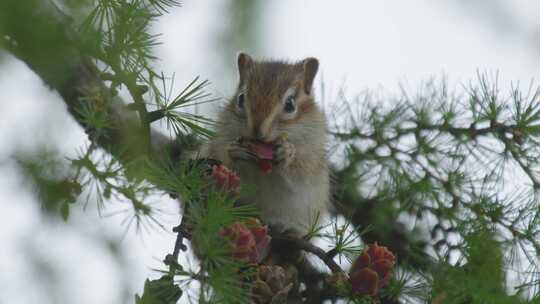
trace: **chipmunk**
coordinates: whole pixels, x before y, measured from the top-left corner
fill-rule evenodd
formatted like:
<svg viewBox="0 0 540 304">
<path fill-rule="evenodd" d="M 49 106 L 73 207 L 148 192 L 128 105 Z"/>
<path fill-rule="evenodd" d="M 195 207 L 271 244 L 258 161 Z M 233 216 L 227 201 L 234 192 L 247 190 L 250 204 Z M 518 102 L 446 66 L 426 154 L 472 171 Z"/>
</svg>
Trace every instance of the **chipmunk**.
<svg viewBox="0 0 540 304">
<path fill-rule="evenodd" d="M 260 213 L 260 218 L 273 229 L 284 232 L 290 232 L 299 236 L 305 235 L 313 225 L 316 218 L 323 217 L 326 213 L 329 200 L 329 173 L 326 148 L 327 142 L 327 127 L 325 117 L 315 103 L 312 91 L 313 82 L 319 66 L 318 59 L 308 58 L 296 63 L 288 63 L 280 61 L 256 61 L 243 52 L 237 56 L 237 64 L 239 75 L 239 84 L 234 96 L 219 114 L 215 137 L 208 143 L 208 157 L 220 160 L 223 164 L 237 172 L 242 182 L 254 186 L 254 194 L 239 198 L 241 202 L 256 204 Z M 246 141 L 271 145 L 274 147 L 271 159 L 272 171 L 262 170 L 253 160 L 254 154 L 242 143 Z"/>
</svg>

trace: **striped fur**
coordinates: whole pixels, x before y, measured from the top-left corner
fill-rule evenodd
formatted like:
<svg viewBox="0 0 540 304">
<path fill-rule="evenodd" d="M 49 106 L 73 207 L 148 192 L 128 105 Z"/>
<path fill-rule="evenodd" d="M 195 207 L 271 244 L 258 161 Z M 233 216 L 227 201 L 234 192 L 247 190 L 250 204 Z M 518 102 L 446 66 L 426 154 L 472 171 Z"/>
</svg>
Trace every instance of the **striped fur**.
<svg viewBox="0 0 540 304">
<path fill-rule="evenodd" d="M 254 188 L 256 195 L 248 195 L 240 198 L 242 202 L 253 203 L 259 208 L 261 219 L 275 228 L 294 231 L 300 234 L 306 234 L 317 212 L 322 215 L 326 214 L 329 197 L 329 179 L 326 151 L 327 139 L 325 118 L 314 101 L 311 92 L 312 83 L 319 63 L 313 58 L 294 63 L 278 61 L 255 61 L 245 54 L 239 54 L 238 61 L 240 82 L 236 93 L 219 115 L 216 136 L 212 139 L 207 147 L 208 156 L 221 160 L 226 165 L 236 170 L 243 182 Z M 228 154 L 229 146 L 239 138 L 257 138 L 267 141 L 273 141 L 285 133 L 288 142 L 296 149 L 295 157 L 285 166 L 276 166 L 273 172 L 268 174 L 261 172 L 255 164 L 231 159 Z M 284 95 L 294 91 L 297 107 L 295 115 L 284 113 Z M 244 110 L 240 109 L 237 104 L 237 95 L 243 92 L 245 97 Z"/>
</svg>

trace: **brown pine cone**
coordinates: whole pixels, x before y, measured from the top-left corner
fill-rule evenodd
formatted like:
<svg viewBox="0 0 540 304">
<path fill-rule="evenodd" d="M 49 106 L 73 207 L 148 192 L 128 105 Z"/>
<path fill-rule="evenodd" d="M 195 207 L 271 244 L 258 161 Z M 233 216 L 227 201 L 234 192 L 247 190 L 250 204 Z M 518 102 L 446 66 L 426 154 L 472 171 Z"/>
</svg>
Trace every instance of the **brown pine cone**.
<svg viewBox="0 0 540 304">
<path fill-rule="evenodd" d="M 255 304 L 270 304 L 287 303 L 289 293 L 295 284 L 297 284 L 297 275 L 292 266 L 287 272 L 283 267 L 275 265 L 269 266 L 263 265 L 258 267 L 257 278 L 253 285 L 252 292 Z"/>
</svg>

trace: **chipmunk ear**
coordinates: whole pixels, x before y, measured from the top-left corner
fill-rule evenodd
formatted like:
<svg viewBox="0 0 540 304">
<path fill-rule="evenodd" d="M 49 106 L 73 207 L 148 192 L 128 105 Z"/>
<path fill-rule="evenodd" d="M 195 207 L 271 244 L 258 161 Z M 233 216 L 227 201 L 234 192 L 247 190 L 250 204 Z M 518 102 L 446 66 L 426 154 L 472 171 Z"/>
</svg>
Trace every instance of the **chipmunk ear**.
<svg viewBox="0 0 540 304">
<path fill-rule="evenodd" d="M 302 61 L 303 66 L 304 80 L 304 89 L 306 93 L 306 94 L 310 94 L 312 89 L 314 79 L 318 70 L 319 63 L 317 58 L 309 57 Z"/>
<path fill-rule="evenodd" d="M 247 71 L 251 65 L 253 61 L 251 57 L 248 54 L 241 52 L 237 54 L 237 65 L 239 73 L 240 82 L 241 84 L 244 82 L 246 75 Z"/>
</svg>

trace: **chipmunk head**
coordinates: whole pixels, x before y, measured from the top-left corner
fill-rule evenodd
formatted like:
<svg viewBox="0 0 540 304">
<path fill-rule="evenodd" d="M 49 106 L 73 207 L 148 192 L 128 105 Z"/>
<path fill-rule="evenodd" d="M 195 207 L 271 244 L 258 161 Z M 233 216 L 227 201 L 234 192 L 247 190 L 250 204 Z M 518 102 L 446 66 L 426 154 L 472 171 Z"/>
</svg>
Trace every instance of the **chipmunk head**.
<svg viewBox="0 0 540 304">
<path fill-rule="evenodd" d="M 313 99 L 312 92 L 313 81 L 318 69 L 318 60 L 314 58 L 308 58 L 296 63 L 289 63 L 278 61 L 255 61 L 248 54 L 240 53 L 237 59 L 239 75 L 239 84 L 238 89 L 229 107 L 245 123 L 242 136 L 263 141 L 272 141 L 282 134 L 288 132 L 314 112 L 318 113 Z"/>
</svg>

